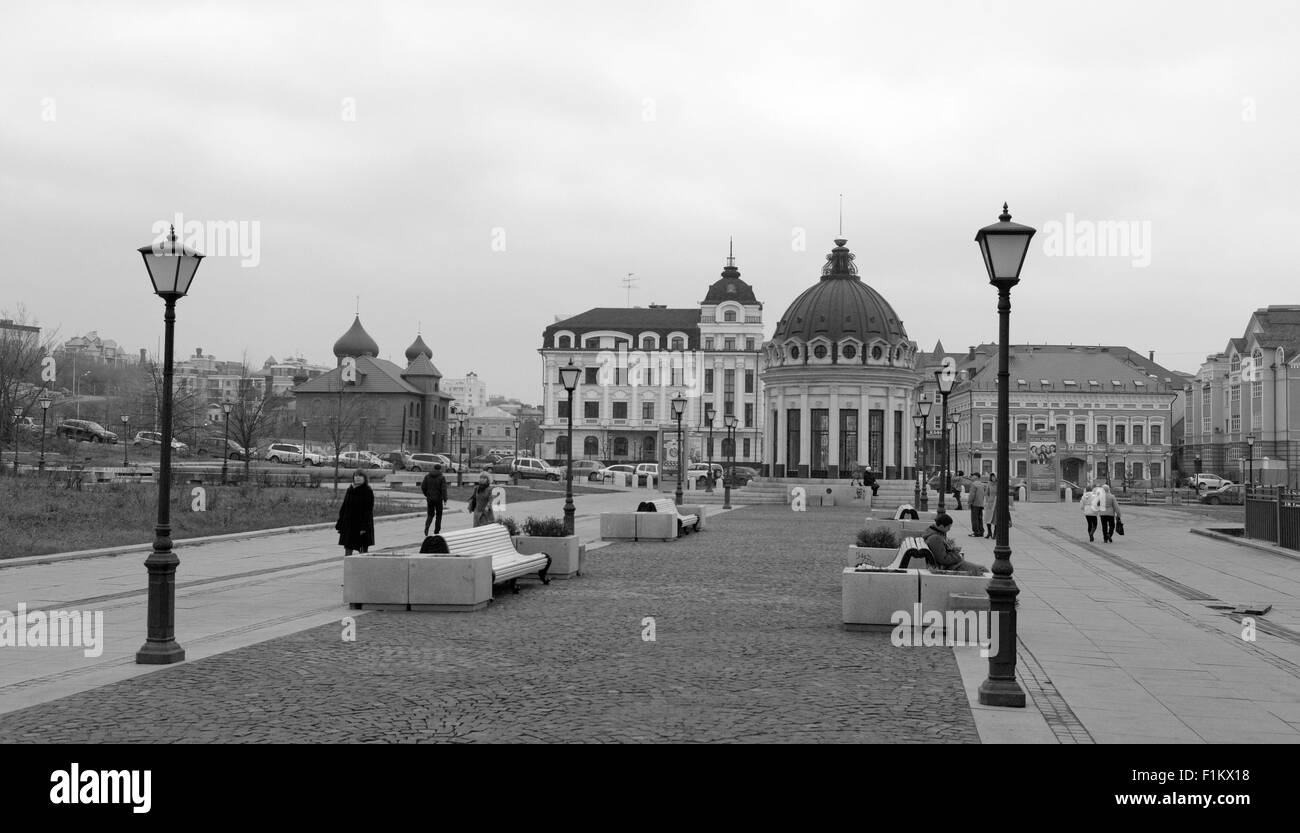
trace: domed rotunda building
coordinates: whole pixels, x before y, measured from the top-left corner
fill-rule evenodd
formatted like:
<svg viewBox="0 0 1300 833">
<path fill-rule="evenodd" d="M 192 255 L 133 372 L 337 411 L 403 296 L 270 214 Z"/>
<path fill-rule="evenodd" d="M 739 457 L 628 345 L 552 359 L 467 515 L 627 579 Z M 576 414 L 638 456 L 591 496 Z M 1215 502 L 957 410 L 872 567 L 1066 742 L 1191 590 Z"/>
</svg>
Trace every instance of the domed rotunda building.
<svg viewBox="0 0 1300 833">
<path fill-rule="evenodd" d="M 888 480 L 910 475 L 913 464 L 913 394 L 919 377 L 916 368 L 918 345 L 909 339 L 900 317 L 882 295 L 861 279 L 846 240 L 841 238 L 827 257 L 820 280 L 797 297 L 778 322 L 772 339 L 765 345 L 760 376 L 765 389 L 768 414 L 764 442 L 773 477 L 846 479 L 866 465 Z"/>
</svg>

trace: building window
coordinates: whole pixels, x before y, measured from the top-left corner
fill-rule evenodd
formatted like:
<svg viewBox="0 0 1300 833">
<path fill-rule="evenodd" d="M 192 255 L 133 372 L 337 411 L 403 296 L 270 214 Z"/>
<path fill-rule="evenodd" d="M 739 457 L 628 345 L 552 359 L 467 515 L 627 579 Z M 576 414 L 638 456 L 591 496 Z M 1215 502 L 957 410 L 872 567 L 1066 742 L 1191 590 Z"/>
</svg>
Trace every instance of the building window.
<svg viewBox="0 0 1300 833">
<path fill-rule="evenodd" d="M 683 350 L 685 345 L 683 337 L 678 336 L 673 338 L 671 342 L 671 350 Z"/>
<path fill-rule="evenodd" d="M 1162 463 L 1156 462 L 1152 462 L 1150 465 L 1150 475 L 1153 480 L 1157 480 L 1163 477 L 1163 467 Z"/>
<path fill-rule="evenodd" d="M 735 323 L 737 318 L 735 310 L 729 310 L 724 311 L 724 321 L 728 323 Z"/>
<path fill-rule="evenodd" d="M 1229 389 L 1229 431 L 1234 434 L 1240 432 L 1240 418 L 1241 414 L 1240 395 L 1240 385 L 1232 385 Z"/>
<path fill-rule="evenodd" d="M 584 345 L 586 349 L 598 349 L 600 346 L 599 339 L 600 338 L 596 337 L 585 339 Z"/>
<path fill-rule="evenodd" d="M 647 420 L 654 420 L 654 402 L 642 402 L 642 419 Z"/>
<path fill-rule="evenodd" d="M 871 352 L 871 356 L 872 360 L 879 361 L 882 357 L 882 348 L 878 345 L 872 347 Z"/>
<path fill-rule="evenodd" d="M 1161 425 L 1157 424 L 1150 427 L 1150 444 L 1155 445 L 1161 445 Z"/>
<path fill-rule="evenodd" d="M 746 337 L 746 351 L 755 351 L 755 339 L 752 337 Z"/>
<path fill-rule="evenodd" d="M 714 384 L 714 373 L 713 369 L 706 369 L 704 377 L 704 390 L 705 394 L 713 392 Z"/>
<path fill-rule="evenodd" d="M 791 346 L 789 352 L 791 359 L 799 359 L 799 348 L 796 346 Z"/>
<path fill-rule="evenodd" d="M 557 456 L 567 456 L 569 447 L 568 436 L 561 434 L 556 437 L 556 452 Z"/>
<path fill-rule="evenodd" d="M 994 441 L 994 426 L 992 422 L 983 422 L 981 426 L 981 441 L 985 443 L 990 443 Z"/>
<path fill-rule="evenodd" d="M 734 414 L 735 382 L 735 370 L 731 369 L 724 369 L 724 408 L 723 415 Z"/>
<path fill-rule="evenodd" d="M 706 337 L 704 340 L 704 349 L 710 351 L 714 349 L 714 337 Z"/>
<path fill-rule="evenodd" d="M 1075 443 L 1082 444 L 1086 443 L 1086 425 L 1081 423 L 1075 424 Z"/>
<path fill-rule="evenodd" d="M 743 452 L 742 459 L 749 459 L 751 455 L 751 439 L 747 437 L 742 439 L 742 444 Z"/>
<path fill-rule="evenodd" d="M 624 401 L 619 401 L 612 403 L 612 415 L 614 419 L 627 419 L 628 407 L 628 403 Z"/>
<path fill-rule="evenodd" d="M 845 345 L 841 350 L 841 356 L 846 359 L 851 360 L 856 357 L 856 350 L 855 346 L 850 344 L 851 345 Z"/>
<path fill-rule="evenodd" d="M 1115 442 L 1119 445 L 1126 445 L 1126 425 L 1120 424 L 1115 426 Z"/>
<path fill-rule="evenodd" d="M 600 414 L 600 401 L 588 401 L 583 403 L 584 407 L 584 418 L 593 419 L 599 418 Z"/>
<path fill-rule="evenodd" d="M 558 338 L 558 349 L 570 349 L 572 345 L 572 340 L 570 336 L 565 335 Z"/>
<path fill-rule="evenodd" d="M 1096 440 L 1096 444 L 1108 444 L 1108 426 L 1104 424 L 1099 424 L 1095 426 Z"/>
<path fill-rule="evenodd" d="M 594 385 L 598 384 L 599 367 L 585 367 L 584 383 L 590 385 Z"/>
<path fill-rule="evenodd" d="M 1016 477 L 1027 477 L 1027 460 L 1023 459 L 1018 459 L 1016 462 Z"/>
<path fill-rule="evenodd" d="M 827 355 L 827 348 L 823 345 L 819 344 L 814 347 L 813 355 L 818 359 L 824 359 Z"/>
<path fill-rule="evenodd" d="M 597 438 L 593 436 L 587 436 L 584 440 L 584 446 L 583 453 L 585 457 L 592 457 L 599 455 L 599 443 Z"/>
<path fill-rule="evenodd" d="M 1135 480 L 1139 480 L 1143 479 L 1143 464 L 1140 462 L 1135 462 L 1130 465 L 1130 471 L 1131 479 Z"/>
<path fill-rule="evenodd" d="M 1212 396 L 1210 387 L 1207 386 L 1202 389 L 1201 406 L 1201 434 L 1210 434 L 1212 430 Z"/>
<path fill-rule="evenodd" d="M 786 450 L 787 474 L 797 474 L 797 467 L 800 463 L 801 409 L 787 409 L 787 446 Z"/>
<path fill-rule="evenodd" d="M 1023 443 L 1027 440 L 1028 424 L 1021 422 L 1016 424 L 1016 443 Z"/>
<path fill-rule="evenodd" d="M 1067 431 L 1068 427 L 1066 423 L 1062 422 L 1056 424 L 1057 442 L 1063 452 L 1065 446 L 1068 444 Z"/>
<path fill-rule="evenodd" d="M 755 374 L 753 370 L 745 370 L 745 393 L 754 393 L 754 388 Z"/>
<path fill-rule="evenodd" d="M 1132 428 L 1132 443 L 1135 445 L 1143 445 L 1144 426 L 1140 425 L 1134 425 Z"/>
<path fill-rule="evenodd" d="M 841 409 L 839 413 L 839 431 L 840 435 L 839 466 L 841 471 L 854 471 L 858 466 L 858 411 L 854 409 Z"/>
<path fill-rule="evenodd" d="M 628 456 L 628 441 L 626 437 L 615 437 L 613 444 L 613 452 L 615 457 L 624 458 Z"/>
<path fill-rule="evenodd" d="M 744 427 L 749 428 L 754 427 L 754 403 L 745 403 L 744 418 Z"/>
<path fill-rule="evenodd" d="M 653 337 L 645 336 L 642 341 L 642 350 L 646 351 L 650 351 L 654 349 L 655 343 Z"/>
<path fill-rule="evenodd" d="M 727 351 L 735 351 L 736 347 L 736 341 L 734 337 L 729 337 L 724 339 L 724 349 Z"/>
</svg>

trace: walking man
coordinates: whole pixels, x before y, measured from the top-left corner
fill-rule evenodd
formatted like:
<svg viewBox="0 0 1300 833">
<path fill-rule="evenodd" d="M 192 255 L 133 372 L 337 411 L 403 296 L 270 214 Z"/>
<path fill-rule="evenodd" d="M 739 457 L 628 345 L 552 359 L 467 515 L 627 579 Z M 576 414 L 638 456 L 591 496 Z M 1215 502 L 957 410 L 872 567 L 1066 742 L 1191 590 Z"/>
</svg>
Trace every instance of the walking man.
<svg viewBox="0 0 1300 833">
<path fill-rule="evenodd" d="M 969 537 L 984 537 L 983 508 L 985 504 L 988 487 L 979 472 L 973 472 L 972 477 L 973 481 L 971 487 L 968 505 L 970 509 L 972 532 Z"/>
<path fill-rule="evenodd" d="M 421 490 L 426 498 L 427 512 L 424 527 L 424 536 L 428 536 L 431 522 L 434 523 L 434 535 L 440 534 L 444 507 L 447 500 L 447 482 L 440 463 L 435 463 L 432 471 L 425 475 L 421 483 Z"/>
</svg>

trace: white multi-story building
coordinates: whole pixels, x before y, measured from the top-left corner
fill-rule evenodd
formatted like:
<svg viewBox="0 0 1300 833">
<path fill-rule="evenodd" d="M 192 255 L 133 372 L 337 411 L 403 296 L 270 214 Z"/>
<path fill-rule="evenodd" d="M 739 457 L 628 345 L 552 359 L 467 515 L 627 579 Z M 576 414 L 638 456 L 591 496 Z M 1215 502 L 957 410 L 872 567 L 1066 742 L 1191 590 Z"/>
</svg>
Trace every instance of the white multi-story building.
<svg viewBox="0 0 1300 833">
<path fill-rule="evenodd" d="M 442 380 L 442 391 L 454 397 L 454 405 L 460 410 L 472 413 L 476 409 L 487 407 L 489 398 L 486 384 L 482 381 L 474 371 L 469 371 L 465 377 Z"/>
<path fill-rule="evenodd" d="M 667 465 L 676 459 L 677 424 L 670 402 L 679 395 L 688 401 L 681 422 L 685 460 L 726 459 L 724 417 L 730 413 L 737 417 L 735 462 L 754 463 L 761 459 L 762 392 L 758 376 L 758 358 L 763 345 L 762 306 L 730 257 L 720 279 L 711 284 L 698 307 L 676 308 L 652 304 L 647 308 L 595 308 L 549 325 L 542 336 L 543 392 L 540 454 L 550 460 L 565 458 L 568 448 L 568 398 L 559 378 L 559 369 L 570 362 L 584 369 L 574 394 L 574 457 L 607 461 L 662 461 Z M 711 404 L 715 410 L 710 450 L 706 409 Z"/>
</svg>

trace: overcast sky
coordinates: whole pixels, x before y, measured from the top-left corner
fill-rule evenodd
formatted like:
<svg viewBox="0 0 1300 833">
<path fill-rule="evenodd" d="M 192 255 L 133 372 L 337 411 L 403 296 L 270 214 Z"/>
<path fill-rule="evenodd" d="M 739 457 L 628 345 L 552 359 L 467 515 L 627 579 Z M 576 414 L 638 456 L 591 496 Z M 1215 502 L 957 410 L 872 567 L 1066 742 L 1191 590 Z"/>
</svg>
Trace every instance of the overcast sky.
<svg viewBox="0 0 1300 833">
<path fill-rule="evenodd" d="M 950 350 L 997 338 L 996 292 L 989 286 L 972 236 L 1009 202 L 1014 219 L 1040 229 L 1013 297 L 1012 341 L 1126 344 L 1188 372 L 1242 329 L 1255 307 L 1300 301 L 1295 265 L 1299 246 L 1300 12 L 1289 3 L 804 2 L 760 3 L 37 2 L 0 5 L 1 311 L 18 307 L 64 338 L 95 330 L 133 350 L 160 344 L 163 314 L 135 248 L 152 242 L 156 222 L 241 222 L 248 236 L 204 261 L 190 295 L 178 305 L 177 352 L 255 361 L 299 352 L 324 365 L 356 309 L 384 354 L 400 362 L 419 325 L 445 377 L 476 371 L 493 393 L 540 400 L 540 332 L 558 315 L 629 303 L 620 278 L 634 272 L 633 305 L 695 306 L 718 275 L 734 235 L 738 267 L 764 304 L 767 334 L 796 294 L 815 281 L 837 231 L 839 194 L 844 193 L 844 231 L 865 279 L 883 293 L 925 350 L 939 337 Z M 1086 255 L 1089 223 L 1136 222 L 1127 250 Z"/>
</svg>

